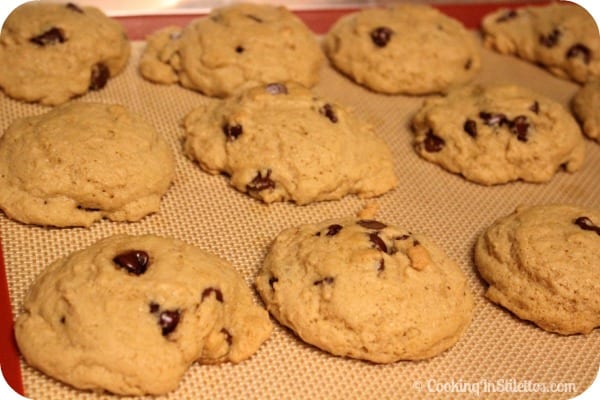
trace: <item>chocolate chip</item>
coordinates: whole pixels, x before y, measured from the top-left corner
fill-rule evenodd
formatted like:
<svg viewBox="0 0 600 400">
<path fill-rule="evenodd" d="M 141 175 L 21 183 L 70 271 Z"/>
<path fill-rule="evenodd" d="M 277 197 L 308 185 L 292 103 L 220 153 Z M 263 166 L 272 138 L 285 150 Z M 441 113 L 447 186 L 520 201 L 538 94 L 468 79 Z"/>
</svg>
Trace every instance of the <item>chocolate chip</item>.
<svg viewBox="0 0 600 400">
<path fill-rule="evenodd" d="M 323 284 L 333 284 L 334 280 L 334 278 L 332 277 L 327 277 L 320 279 L 313 282 L 314 285 L 317 286 Z"/>
<path fill-rule="evenodd" d="M 216 300 L 222 303 L 224 302 L 223 297 L 222 291 L 216 288 L 210 287 L 203 290 L 201 297 L 202 302 L 203 301 L 213 293 L 215 293 Z"/>
<path fill-rule="evenodd" d="M 101 210 L 100 208 L 92 207 L 86 207 L 81 205 L 77 205 L 76 209 L 81 210 L 88 212 L 97 212 Z"/>
<path fill-rule="evenodd" d="M 274 289 L 274 284 L 280 280 L 276 277 L 270 277 L 268 282 L 269 282 L 270 287 L 273 289 Z"/>
<path fill-rule="evenodd" d="M 103 88 L 106 84 L 110 76 L 110 70 L 105 64 L 101 63 L 97 63 L 92 67 L 89 88 L 91 90 L 98 90 Z"/>
<path fill-rule="evenodd" d="M 159 324 L 162 329 L 162 336 L 166 336 L 175 330 L 180 320 L 180 314 L 179 310 L 167 310 L 160 313 L 159 318 Z"/>
<path fill-rule="evenodd" d="M 51 45 L 59 43 L 63 43 L 67 40 L 64 32 L 61 28 L 53 27 L 39 35 L 29 39 L 29 41 L 37 45 L 42 46 Z"/>
<path fill-rule="evenodd" d="M 523 142 L 527 142 L 527 138 L 529 127 L 530 125 L 526 116 L 521 115 L 514 118 L 510 123 L 510 128 L 509 128 L 512 133 L 516 135 L 518 140 Z"/>
<path fill-rule="evenodd" d="M 342 228 L 342 226 L 337 224 L 334 224 L 329 226 L 327 231 L 326 236 L 335 236 Z"/>
<path fill-rule="evenodd" d="M 378 47 L 385 47 L 391 39 L 393 32 L 390 28 L 384 27 L 378 27 L 370 32 L 370 36 L 373 43 Z"/>
<path fill-rule="evenodd" d="M 79 7 L 76 4 L 72 3 L 67 3 L 66 6 L 69 9 L 76 12 L 80 13 L 84 13 L 84 11 Z"/>
<path fill-rule="evenodd" d="M 589 63 L 591 59 L 591 50 L 586 46 L 582 44 L 575 44 L 569 48 L 566 54 L 566 57 L 569 58 L 583 57 L 583 60 L 585 64 L 589 64 Z"/>
<path fill-rule="evenodd" d="M 374 247 L 383 252 L 387 252 L 387 246 L 384 241 L 380 238 L 377 232 L 374 232 L 369 234 L 369 239 L 374 246 Z"/>
<path fill-rule="evenodd" d="M 229 331 L 227 329 L 223 328 L 219 331 L 225 335 L 225 339 L 229 346 L 231 346 L 233 342 L 233 338 Z"/>
<path fill-rule="evenodd" d="M 538 101 L 534 101 L 534 103 L 528 109 L 536 114 L 540 113 L 539 112 L 539 105 Z"/>
<path fill-rule="evenodd" d="M 267 93 L 274 95 L 283 94 L 288 94 L 288 92 L 287 88 L 284 84 L 278 83 L 271 83 L 266 85 L 265 89 Z"/>
<path fill-rule="evenodd" d="M 486 125 L 491 126 L 498 126 L 508 122 L 508 121 L 505 114 L 499 113 L 493 113 L 482 111 L 479 113 L 479 117 Z"/>
<path fill-rule="evenodd" d="M 251 14 L 246 14 L 245 16 L 250 19 L 253 20 L 258 23 L 262 23 L 263 21 L 262 19 L 258 17 Z"/>
<path fill-rule="evenodd" d="M 472 59 L 468 59 L 464 65 L 464 69 L 467 70 L 469 70 L 471 68 L 472 64 Z"/>
<path fill-rule="evenodd" d="M 554 28 L 548 35 L 540 35 L 539 38 L 539 43 L 546 47 L 551 48 L 557 45 L 558 42 L 561 35 L 561 33 L 558 29 Z"/>
<path fill-rule="evenodd" d="M 65 316 L 61 316 L 60 321 L 61 324 L 65 324 L 66 322 L 66 318 Z"/>
<path fill-rule="evenodd" d="M 401 241 L 406 240 L 411 236 L 407 234 L 403 234 L 405 235 L 401 235 L 393 238 L 395 239 L 393 240 L 399 240 Z"/>
<path fill-rule="evenodd" d="M 332 123 L 337 123 L 338 121 L 337 117 L 334 112 L 332 106 L 329 104 L 325 104 L 319 111 L 320 111 L 320 113 L 327 117 Z"/>
<path fill-rule="evenodd" d="M 442 150 L 445 145 L 445 141 L 440 137 L 436 136 L 430 129 L 427 133 L 424 143 L 425 147 L 425 150 L 429 152 L 438 152 Z"/>
<path fill-rule="evenodd" d="M 229 123 L 225 123 L 227 124 L 223 125 L 222 130 L 226 137 L 226 140 L 229 142 L 235 141 L 243 132 L 243 128 L 241 125 L 237 124 L 231 125 Z"/>
<path fill-rule="evenodd" d="M 156 313 L 158 312 L 160 308 L 159 304 L 155 303 L 156 302 L 151 302 L 149 305 L 149 312 L 152 313 Z"/>
<path fill-rule="evenodd" d="M 594 224 L 591 220 L 591 219 L 585 216 L 582 216 L 575 219 L 574 222 L 577 225 L 582 229 L 585 230 L 593 231 L 600 235 L 600 227 Z"/>
<path fill-rule="evenodd" d="M 374 220 L 361 220 L 357 221 L 357 224 L 368 229 L 380 230 L 385 228 L 388 226 L 387 225 L 381 222 Z"/>
<path fill-rule="evenodd" d="M 114 263 L 121 268 L 125 269 L 128 273 L 133 274 L 138 276 L 146 272 L 148 266 L 149 260 L 149 255 L 145 251 L 137 250 L 132 250 L 120 254 L 114 257 L 113 260 Z"/>
<path fill-rule="evenodd" d="M 235 49 L 236 52 L 239 53 L 243 53 L 245 49 L 242 46 L 238 45 Z"/>
<path fill-rule="evenodd" d="M 470 136 L 474 138 L 478 137 L 477 136 L 477 125 L 475 121 L 471 119 L 467 119 L 464 124 L 463 127 L 464 131 Z"/>
<path fill-rule="evenodd" d="M 268 169 L 264 177 L 260 171 L 258 171 L 256 176 L 252 180 L 246 187 L 247 191 L 254 191 L 259 192 L 266 189 L 275 188 L 275 182 L 270 179 L 271 174 L 272 170 Z"/>
<path fill-rule="evenodd" d="M 383 272 L 385 269 L 385 264 L 384 259 L 381 259 L 378 266 L 377 271 L 379 272 Z"/>
<path fill-rule="evenodd" d="M 496 19 L 496 22 L 505 22 L 511 19 L 513 19 L 517 17 L 518 15 L 516 11 L 514 10 L 509 10 L 502 15 Z"/>
</svg>

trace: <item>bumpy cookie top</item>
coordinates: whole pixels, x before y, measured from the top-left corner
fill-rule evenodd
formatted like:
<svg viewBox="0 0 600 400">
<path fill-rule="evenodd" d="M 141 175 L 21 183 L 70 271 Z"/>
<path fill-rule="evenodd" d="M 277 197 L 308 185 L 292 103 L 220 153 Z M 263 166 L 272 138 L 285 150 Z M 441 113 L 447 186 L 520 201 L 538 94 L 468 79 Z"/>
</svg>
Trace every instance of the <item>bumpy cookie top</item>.
<svg viewBox="0 0 600 400">
<path fill-rule="evenodd" d="M 244 89 L 272 82 L 294 81 L 308 87 L 315 85 L 324 58 L 315 37 L 302 21 L 283 6 L 277 6 L 241 3 L 215 9 L 206 17 L 194 21 L 182 30 L 172 27 L 165 28 L 149 36 L 148 43 L 140 64 L 140 72 L 146 79 L 161 83 L 173 83 L 178 81 L 184 86 L 210 96 L 223 97 L 238 93 Z"/>
<path fill-rule="evenodd" d="M 289 200 L 302 204 L 316 201 L 338 199 L 348 194 L 357 194 L 362 197 L 373 197 L 391 190 L 397 183 L 391 154 L 384 141 L 377 137 L 370 126 L 355 117 L 341 106 L 317 97 L 299 85 L 274 83 L 251 89 L 236 97 L 209 103 L 194 110 L 185 119 L 184 124 L 186 131 L 184 150 L 189 157 L 198 161 L 202 169 L 213 174 L 222 172 L 231 177 L 231 183 L 235 188 L 267 203 Z"/>
<path fill-rule="evenodd" d="M 250 291 L 243 280 L 229 263 L 209 253 L 177 240 L 150 235 L 140 236 L 114 235 L 56 261 L 43 271 L 34 284 L 24 303 L 24 312 L 16 319 L 15 332 L 19 348 L 28 363 L 55 378 L 82 389 L 105 390 L 113 393 L 132 395 L 165 393 L 175 389 L 184 373 L 193 362 L 210 363 L 226 361 L 238 362 L 250 357 L 269 336 L 272 328 L 267 312 L 253 303 Z"/>
<path fill-rule="evenodd" d="M 479 46 L 472 35 L 458 21 L 446 16 L 430 6 L 403 4 L 391 8 L 381 9 L 367 9 L 340 18 L 325 37 L 324 44 L 325 52 L 335 67 L 358 83 L 378 92 L 393 94 L 399 93 L 420 94 L 444 91 L 471 80 L 480 68 Z"/>
<path fill-rule="evenodd" d="M 589 81 L 577 92 L 572 100 L 572 108 L 574 113 L 581 124 L 583 131 L 588 137 L 600 142 L 600 79 L 595 79 Z"/>
<path fill-rule="evenodd" d="M 428 99 L 414 117 L 412 123 L 415 134 L 414 142 L 417 153 L 427 160 L 438 164 L 452 172 L 461 174 L 468 180 L 486 185 L 500 184 L 520 179 L 531 182 L 544 182 L 550 180 L 560 166 L 571 172 L 578 170 L 584 162 L 585 143 L 577 122 L 565 108 L 552 100 L 524 88 L 512 85 L 489 85 L 468 87 L 452 91 L 447 97 Z"/>
<path fill-rule="evenodd" d="M 565 2 L 556 2 L 545 6 L 536 6 L 520 8 L 515 10 L 501 9 L 486 16 L 481 23 L 485 36 L 484 43 L 502 53 L 507 54 L 513 54 L 529 61 L 541 64 L 558 76 L 585 83 L 589 78 L 600 76 L 600 37 L 596 23 L 586 10 L 576 4 Z"/>
<path fill-rule="evenodd" d="M 304 225 L 281 232 L 271 245 L 261 270 L 256 279 L 256 285 L 270 312 L 283 324 L 291 328 L 305 341 L 331 353 L 381 363 L 428 358 L 440 353 L 453 345 L 469 324 L 473 313 L 473 302 L 465 277 L 459 267 L 426 237 L 373 220 L 360 220 L 348 218 Z"/>
<path fill-rule="evenodd" d="M 130 52 L 130 45 L 120 24 L 104 15 L 99 9 L 92 7 L 80 7 L 72 3 L 64 4 L 56 4 L 35 1 L 23 4 L 14 10 L 7 18 L 0 34 L 0 86 L 10 97 L 27 101 L 38 101 L 44 104 L 55 105 L 63 103 L 75 96 L 104 87 L 110 77 L 117 75 L 126 66 Z"/>
<path fill-rule="evenodd" d="M 168 145 L 152 127 L 136 116 L 129 113 L 123 106 L 93 103 L 70 103 L 54 109 L 44 114 L 20 119 L 13 122 L 0 138 L 0 208 L 11 218 L 25 223 L 58 226 L 88 226 L 104 217 L 117 221 L 135 221 L 158 210 L 161 197 L 167 190 L 174 178 L 174 160 Z"/>
<path fill-rule="evenodd" d="M 588 333 L 600 325 L 600 230 L 600 211 L 568 205 L 540 205 L 518 208 L 514 213 L 496 221 L 478 239 L 475 249 L 475 262 L 481 275 L 489 284 L 486 295 L 491 300 L 507 308 L 523 319 L 530 320 L 546 330 L 563 334 Z"/>
</svg>

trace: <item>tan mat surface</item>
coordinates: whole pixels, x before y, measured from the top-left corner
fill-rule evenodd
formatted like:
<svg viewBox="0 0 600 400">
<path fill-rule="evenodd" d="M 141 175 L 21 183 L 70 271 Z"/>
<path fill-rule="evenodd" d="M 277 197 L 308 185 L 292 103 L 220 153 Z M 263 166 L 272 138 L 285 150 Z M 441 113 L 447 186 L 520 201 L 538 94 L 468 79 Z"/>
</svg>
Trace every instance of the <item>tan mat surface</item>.
<svg viewBox="0 0 600 400">
<path fill-rule="evenodd" d="M 458 344 L 442 355 L 427 361 L 379 365 L 334 357 L 303 343 L 289 331 L 277 325 L 272 336 L 252 358 L 238 365 L 193 366 L 185 376 L 178 390 L 166 398 L 173 399 L 363 399 L 474 398 L 477 391 L 480 398 L 559 399 L 570 398 L 591 385 L 600 364 L 600 329 L 587 336 L 565 337 L 549 333 L 516 318 L 483 298 L 485 285 L 476 275 L 472 261 L 472 247 L 476 238 L 489 223 L 514 210 L 516 205 L 561 202 L 600 208 L 600 145 L 587 140 L 587 158 L 582 170 L 574 174 L 560 173 L 548 184 L 515 183 L 494 187 L 486 187 L 471 183 L 419 158 L 412 148 L 409 120 L 422 102 L 422 98 L 378 95 L 356 86 L 330 68 L 324 67 L 316 93 L 352 107 L 359 115 L 371 121 L 393 150 L 400 187 L 377 200 L 380 220 L 430 235 L 464 269 L 476 299 L 476 311 L 473 323 Z M 121 103 L 143 116 L 167 138 L 177 158 L 177 179 L 163 200 L 161 212 L 138 223 L 97 223 L 90 229 L 48 229 L 21 225 L 0 214 L 0 227 L 13 312 L 18 313 L 27 290 L 36 275 L 53 260 L 113 233 L 152 233 L 176 237 L 222 256 L 232 262 L 250 285 L 259 268 L 269 242 L 282 229 L 303 223 L 354 214 L 366 203 L 353 196 L 334 202 L 325 202 L 302 207 L 291 204 L 264 205 L 231 188 L 224 177 L 205 174 L 181 153 L 181 120 L 194 106 L 212 100 L 177 86 L 158 86 L 142 80 L 135 71 L 143 43 L 136 42 L 128 70 L 110 82 L 105 89 L 76 100 Z M 575 84 L 555 78 L 537 67 L 516 59 L 483 50 L 484 64 L 478 80 L 484 82 L 502 81 L 519 83 L 566 104 L 577 89 Z M 22 364 L 24 385 L 27 396 L 36 399 L 96 398 L 100 396 L 71 389 Z M 16 117 L 46 112 L 48 108 L 17 102 L 0 95 L 0 132 Z"/>
</svg>

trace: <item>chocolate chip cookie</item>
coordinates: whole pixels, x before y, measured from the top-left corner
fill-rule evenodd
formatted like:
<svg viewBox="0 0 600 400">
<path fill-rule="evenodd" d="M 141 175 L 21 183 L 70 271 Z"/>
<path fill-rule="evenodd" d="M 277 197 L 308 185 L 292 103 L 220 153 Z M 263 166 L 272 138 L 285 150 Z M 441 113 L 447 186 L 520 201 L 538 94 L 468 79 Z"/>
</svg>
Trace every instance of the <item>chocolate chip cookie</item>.
<svg viewBox="0 0 600 400">
<path fill-rule="evenodd" d="M 272 328 L 267 312 L 253 303 L 252 294 L 242 278 L 229 263 L 205 251 L 177 240 L 150 235 L 138 236 L 114 235 L 54 262 L 39 275 L 26 298 L 23 311 L 15 322 L 15 334 L 20 351 L 30 365 L 59 380 L 81 389 L 103 390 L 122 395 L 162 394 L 176 389 L 183 375 L 192 363 L 239 362 L 250 357 L 269 336 Z"/>
<path fill-rule="evenodd" d="M 20 100 L 51 105 L 56 105 L 64 103 L 73 97 L 81 95 L 91 90 L 100 90 L 106 85 L 108 80 L 122 71 L 127 63 L 130 55 L 130 44 L 120 24 L 109 18 L 96 7 L 78 6 L 73 3 L 61 4 L 35 1 L 26 3 L 16 8 L 7 18 L 0 34 L 0 86 L 8 96 Z"/>
<path fill-rule="evenodd" d="M 159 211 L 160 199 L 169 187 L 174 177 L 174 160 L 170 148 L 155 129 L 120 105 L 72 102 L 55 108 L 44 114 L 18 119 L 12 123 L 0 138 L 0 207 L 8 217 L 24 223 L 62 227 L 71 226 L 88 226 L 104 217 L 114 221 L 136 221 L 151 213 Z"/>
<path fill-rule="evenodd" d="M 412 124 L 415 135 L 414 144 L 416 152 L 425 159 L 441 166 L 451 172 L 460 174 L 470 181 L 485 185 L 500 184 L 521 179 L 528 182 L 545 182 L 550 180 L 560 167 L 572 173 L 582 166 L 585 154 L 585 142 L 576 121 L 562 105 L 548 98 L 518 86 L 496 84 L 485 86 L 472 86 L 453 91 L 443 98 L 429 98 L 413 118 Z"/>
<path fill-rule="evenodd" d="M 526 60 L 543 66 L 555 75 L 579 82 L 585 82 L 591 78 L 600 76 L 600 37 L 596 23 L 590 14 L 580 6 L 567 2 L 554 2 L 548 5 L 526 7 L 515 9 L 501 9 L 484 17 L 482 24 L 485 45 L 494 49 L 501 53 L 515 55 Z"/>
<path fill-rule="evenodd" d="M 594 328 L 600 326 L 600 230 L 600 212 L 592 209 L 567 205 L 540 205 L 518 208 L 515 212 L 496 221 L 479 238 L 475 247 L 474 259 L 481 276 L 490 284 L 485 294 L 490 300 L 510 310 L 520 318 L 531 321 L 545 330 L 562 334 L 590 333 Z"/>
<path fill-rule="evenodd" d="M 348 194 L 356 194 L 361 197 L 374 197 L 393 189 L 397 183 L 391 154 L 383 140 L 376 136 L 371 126 L 354 116 L 342 106 L 316 96 L 309 90 L 297 84 L 273 83 L 250 89 L 235 97 L 208 103 L 194 110 L 185 118 L 184 125 L 186 132 L 184 151 L 187 156 L 197 161 L 203 170 L 213 174 L 223 173 L 230 177 L 230 184 L 240 191 L 268 203 L 279 201 L 291 201 L 301 204 L 324 200 L 336 200 Z"/>
<path fill-rule="evenodd" d="M 464 275 L 459 267 L 425 236 L 373 220 L 345 218 L 304 225 L 282 231 L 271 244 L 261 270 L 256 279 L 256 286 L 268 309 L 279 322 L 293 330 L 301 339 L 332 354 L 383 363 L 433 357 L 454 345 L 470 323 L 473 312 L 473 300 Z"/>
<path fill-rule="evenodd" d="M 392 94 L 422 94 L 447 91 L 451 87 L 463 84 L 471 80 L 480 68 L 479 45 L 472 34 L 465 29 L 461 23 L 426 5 L 403 4 L 388 8 L 365 9 L 340 18 L 329 31 L 324 40 L 325 53 L 336 68 L 357 83 L 377 92 Z"/>
<path fill-rule="evenodd" d="M 140 63 L 140 72 L 144 78 L 154 82 L 168 84 L 178 82 L 184 87 L 199 91 L 209 96 L 226 97 L 248 88 L 272 82 L 294 81 L 311 88 L 316 83 L 324 57 L 314 35 L 301 20 L 284 7 L 261 4 L 241 3 L 215 9 L 206 17 L 195 20 L 183 29 L 168 27 L 158 31 L 148 37 L 148 42 Z"/>
<path fill-rule="evenodd" d="M 590 138 L 600 142 L 600 79 L 595 79 L 587 82 L 573 97 L 571 106 L 575 115 L 581 124 L 583 132 Z"/>
</svg>

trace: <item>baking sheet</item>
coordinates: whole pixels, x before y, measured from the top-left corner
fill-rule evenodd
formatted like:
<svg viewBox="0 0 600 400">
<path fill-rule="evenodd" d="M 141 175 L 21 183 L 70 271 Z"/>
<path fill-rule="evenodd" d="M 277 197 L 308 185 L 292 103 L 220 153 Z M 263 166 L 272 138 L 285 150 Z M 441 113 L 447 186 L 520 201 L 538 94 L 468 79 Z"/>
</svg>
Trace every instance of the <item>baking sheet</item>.
<svg viewBox="0 0 600 400">
<path fill-rule="evenodd" d="M 512 183 L 493 187 L 484 187 L 467 181 L 419 158 L 412 148 L 409 121 L 422 102 L 422 97 L 390 96 L 375 94 L 354 84 L 328 66 L 324 66 L 315 93 L 353 108 L 358 115 L 370 121 L 392 149 L 400 184 L 397 189 L 377 199 L 379 220 L 429 235 L 457 262 L 465 273 L 476 300 L 475 318 L 462 339 L 450 350 L 430 360 L 380 365 L 332 356 L 300 341 L 293 333 L 277 324 L 271 337 L 252 358 L 240 364 L 193 365 L 183 379 L 178 390 L 164 397 L 171 399 L 316 399 L 446 398 L 559 399 L 570 398 L 587 388 L 594 379 L 600 364 L 600 331 L 596 330 L 588 336 L 562 336 L 546 332 L 529 323 L 520 320 L 483 298 L 485 285 L 475 272 L 472 260 L 472 247 L 478 235 L 494 220 L 511 212 L 518 204 L 568 203 L 600 209 L 600 145 L 588 140 L 586 161 L 581 170 L 573 174 L 561 172 L 547 184 Z M 178 238 L 212 252 L 230 261 L 251 286 L 271 240 L 282 230 L 295 225 L 355 214 L 367 202 L 352 196 L 336 201 L 300 206 L 287 203 L 265 205 L 229 187 L 225 177 L 207 175 L 181 152 L 182 118 L 197 105 L 213 100 L 178 86 L 161 86 L 144 81 L 136 72 L 143 42 L 134 42 L 131 62 L 126 71 L 110 81 L 103 90 L 91 93 L 73 101 L 120 103 L 142 116 L 166 138 L 176 156 L 176 181 L 164 198 L 160 212 L 137 223 L 100 222 L 90 228 L 52 229 L 23 225 L 0 215 L 0 228 L 9 292 L 13 314 L 19 314 L 24 296 L 37 274 L 52 261 L 114 233 L 144 234 L 151 233 Z M 482 49 L 483 67 L 477 82 L 510 82 L 523 85 L 566 105 L 579 86 L 557 78 L 534 65 Z M 25 394 L 32 399 L 111 398 L 107 396 L 72 389 L 27 366 L 20 360 Z M 14 101 L 3 95 L 0 99 L 0 133 L 16 118 L 48 111 L 46 107 Z"/>
</svg>

